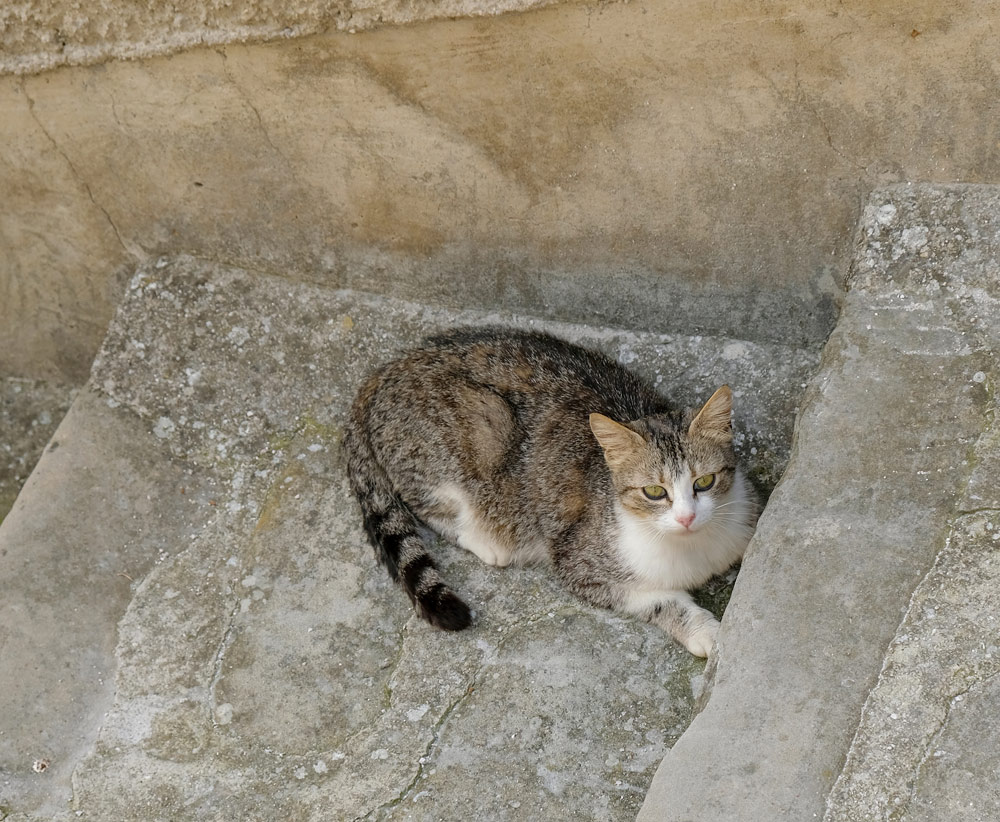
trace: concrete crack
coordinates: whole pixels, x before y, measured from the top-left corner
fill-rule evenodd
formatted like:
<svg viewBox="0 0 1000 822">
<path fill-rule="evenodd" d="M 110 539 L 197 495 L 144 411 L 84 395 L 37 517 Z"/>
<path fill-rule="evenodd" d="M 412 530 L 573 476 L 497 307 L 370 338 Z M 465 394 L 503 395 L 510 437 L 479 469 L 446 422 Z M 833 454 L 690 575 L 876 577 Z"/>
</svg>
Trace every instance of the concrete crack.
<svg viewBox="0 0 1000 822">
<path fill-rule="evenodd" d="M 230 612 L 226 627 L 216 652 L 213 664 L 213 674 L 207 692 L 207 706 L 208 713 L 214 728 L 220 725 L 216 719 L 216 693 L 217 687 L 222 677 L 222 668 L 225 655 L 232 643 L 236 628 L 236 618 L 240 610 L 241 604 L 239 596 L 236 596 L 234 605 Z"/>
<path fill-rule="evenodd" d="M 391 683 L 396 672 L 402 663 L 405 653 L 405 644 L 408 634 L 408 627 L 411 621 L 416 617 L 413 615 L 403 623 L 398 634 L 398 650 L 394 658 L 390 660 L 386 677 L 386 708 L 390 708 L 392 704 L 392 688 Z"/>
<path fill-rule="evenodd" d="M 963 519 L 983 514 L 989 514 L 1000 515 L 1000 508 L 988 507 L 984 507 L 980 508 L 961 509 L 956 512 L 956 522 Z"/>
<path fill-rule="evenodd" d="M 929 759 L 933 757 L 938 741 L 948 726 L 953 712 L 957 705 L 968 695 L 974 691 L 981 690 L 992 681 L 1000 676 L 1000 670 L 996 670 L 983 679 L 952 695 L 940 724 L 928 741 L 922 757 L 914 770 L 912 782 L 906 802 L 898 809 L 901 816 L 915 800 L 924 767 Z"/>
<path fill-rule="evenodd" d="M 118 112 L 117 105 L 114 95 L 109 92 L 108 94 L 108 98 L 110 102 L 112 115 L 116 124 L 124 134 L 126 131 L 125 127 L 121 120 Z"/>
<path fill-rule="evenodd" d="M 223 48 L 216 51 L 222 58 L 223 73 L 232 85 L 244 103 L 253 113 L 259 129 L 267 144 L 282 161 L 294 175 L 294 168 L 292 164 L 273 140 L 258 108 L 246 90 L 233 73 L 229 65 L 228 57 Z"/>
<path fill-rule="evenodd" d="M 477 670 L 466 690 L 453 700 L 448 706 L 431 729 L 431 737 L 423 753 L 418 759 L 417 768 L 412 779 L 408 782 L 396 796 L 361 816 L 355 818 L 352 822 L 363 822 L 376 819 L 376 815 L 395 807 L 405 801 L 418 784 L 422 777 L 435 748 L 440 740 L 442 729 L 452 714 L 463 701 L 475 691 L 478 676 L 481 671 Z"/>
<path fill-rule="evenodd" d="M 485 667 L 481 661 L 469 676 L 469 681 L 465 688 L 445 709 L 432 728 L 429 741 L 418 760 L 416 770 L 411 780 L 393 797 L 361 816 L 355 817 L 354 822 L 364 822 L 377 819 L 378 815 L 395 807 L 406 801 L 420 782 L 441 739 L 443 729 L 449 718 L 463 702 L 475 692 Z M 553 610 L 556 615 L 580 613 L 574 606 L 565 606 L 557 609 L 549 609 L 530 615 L 519 620 L 496 641 L 498 650 L 513 637 L 523 630 L 549 618 Z M 403 656 L 402 649 L 393 667 L 398 667 Z"/>
<path fill-rule="evenodd" d="M 92 204 L 101 212 L 123 250 L 138 263 L 143 262 L 147 256 L 142 249 L 127 242 L 119 230 L 107 209 L 102 204 L 98 202 L 90 186 L 67 153 L 58 143 L 42 122 L 35 110 L 35 102 L 28 92 L 25 79 L 22 77 L 20 84 L 21 90 L 27 100 L 29 112 L 33 120 L 58 154 L 63 158 L 76 180 L 83 188 Z"/>
<path fill-rule="evenodd" d="M 814 119 L 824 134 L 827 143 L 832 152 L 849 166 L 863 173 L 867 173 L 867 167 L 854 161 L 837 148 L 834 143 L 831 131 L 824 118 L 810 101 L 802 86 L 799 74 L 799 64 L 796 60 L 794 67 L 794 78 L 796 97 L 798 102 Z"/>
</svg>

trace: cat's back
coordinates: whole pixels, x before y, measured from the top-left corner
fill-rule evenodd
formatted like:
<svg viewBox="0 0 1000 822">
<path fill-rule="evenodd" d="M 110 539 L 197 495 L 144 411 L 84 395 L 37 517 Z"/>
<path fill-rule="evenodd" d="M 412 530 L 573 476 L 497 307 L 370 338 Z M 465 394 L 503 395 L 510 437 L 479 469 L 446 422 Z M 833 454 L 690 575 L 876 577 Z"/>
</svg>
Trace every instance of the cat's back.
<svg viewBox="0 0 1000 822">
<path fill-rule="evenodd" d="M 428 377 L 444 373 L 453 379 L 472 382 L 503 396 L 517 395 L 524 399 L 543 399 L 563 405 L 584 402 L 589 412 L 600 411 L 632 419 L 662 410 L 662 400 L 639 378 L 602 354 L 580 347 L 542 332 L 487 327 L 482 329 L 462 328 L 428 338 L 420 349 L 411 354 Z M 405 358 L 400 365 L 407 367 Z"/>
<path fill-rule="evenodd" d="M 462 328 L 428 338 L 421 346 L 379 368 L 360 389 L 351 412 L 351 439 L 368 441 L 383 462 L 401 465 L 443 465 L 442 460 L 460 462 L 468 475 L 490 476 L 500 466 L 511 464 L 511 455 L 531 455 L 532 460 L 515 459 L 524 466 L 563 459 L 586 462 L 600 453 L 588 425 L 589 414 L 596 412 L 627 421 L 667 411 L 662 399 L 643 381 L 603 355 L 539 332 L 488 327 Z"/>
</svg>

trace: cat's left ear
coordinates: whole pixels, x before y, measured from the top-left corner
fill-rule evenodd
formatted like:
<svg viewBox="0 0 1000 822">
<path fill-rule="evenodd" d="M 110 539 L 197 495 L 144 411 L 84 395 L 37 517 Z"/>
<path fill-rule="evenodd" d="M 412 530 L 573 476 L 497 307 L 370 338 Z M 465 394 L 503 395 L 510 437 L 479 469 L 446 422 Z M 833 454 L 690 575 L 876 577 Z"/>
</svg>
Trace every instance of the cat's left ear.
<svg viewBox="0 0 1000 822">
<path fill-rule="evenodd" d="M 728 385 L 724 385 L 715 392 L 698 413 L 690 424 L 688 433 L 690 437 L 698 436 L 717 441 L 723 442 L 732 440 L 731 414 L 732 406 L 732 394 Z"/>
<path fill-rule="evenodd" d="M 589 415 L 590 428 L 604 451 L 606 461 L 610 467 L 614 468 L 624 464 L 641 448 L 646 444 L 642 436 L 635 431 L 599 413 L 593 413 Z"/>
</svg>

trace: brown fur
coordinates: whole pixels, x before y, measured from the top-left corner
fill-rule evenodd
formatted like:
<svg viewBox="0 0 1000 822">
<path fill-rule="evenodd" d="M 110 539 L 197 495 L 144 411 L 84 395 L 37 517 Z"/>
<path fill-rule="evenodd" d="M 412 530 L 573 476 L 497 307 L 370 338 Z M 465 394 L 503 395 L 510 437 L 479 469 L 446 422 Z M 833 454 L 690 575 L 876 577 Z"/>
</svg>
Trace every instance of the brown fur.
<svg viewBox="0 0 1000 822">
<path fill-rule="evenodd" d="M 671 500 L 647 500 L 641 488 L 654 484 L 686 493 L 690 505 L 726 499 L 737 479 L 730 427 L 731 392 L 724 386 L 685 425 L 645 383 L 609 359 L 545 335 L 498 329 L 465 329 L 428 340 L 425 345 L 376 371 L 359 390 L 345 437 L 349 471 L 376 554 L 403 586 L 422 615 L 438 626 L 455 631 L 470 623 L 470 610 L 445 584 L 417 531 L 424 523 L 494 565 L 547 559 L 567 587 L 594 604 L 638 613 L 662 625 L 699 654 L 714 620 L 680 595 L 693 579 L 701 582 L 739 557 L 753 524 L 744 513 L 724 550 L 702 554 L 681 536 L 676 548 L 665 535 L 653 536 L 648 558 L 633 531 L 658 518 L 683 532 L 671 519 Z M 678 551 L 685 572 L 674 580 L 655 570 L 661 553 Z M 715 476 L 714 488 L 703 496 L 685 492 L 686 474 Z"/>
</svg>

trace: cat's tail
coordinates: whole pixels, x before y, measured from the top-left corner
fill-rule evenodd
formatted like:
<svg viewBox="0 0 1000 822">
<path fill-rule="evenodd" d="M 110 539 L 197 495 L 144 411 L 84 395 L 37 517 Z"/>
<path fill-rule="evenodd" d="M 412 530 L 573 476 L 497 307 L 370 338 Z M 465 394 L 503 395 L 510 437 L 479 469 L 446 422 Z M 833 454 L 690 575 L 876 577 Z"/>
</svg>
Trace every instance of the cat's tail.
<svg viewBox="0 0 1000 822">
<path fill-rule="evenodd" d="M 360 504 L 364 526 L 375 549 L 376 557 L 387 569 L 393 579 L 399 582 L 412 601 L 419 615 L 442 630 L 457 631 L 468 627 L 471 621 L 470 608 L 444 582 L 420 534 L 420 523 L 395 490 L 372 450 L 365 430 L 355 422 L 345 434 L 343 443 L 347 458 L 349 479 Z"/>
</svg>

